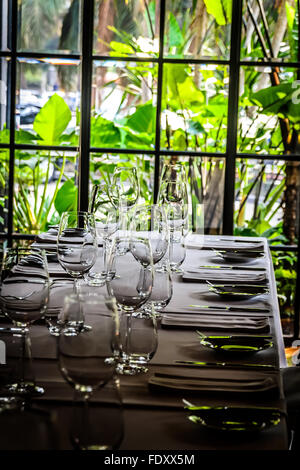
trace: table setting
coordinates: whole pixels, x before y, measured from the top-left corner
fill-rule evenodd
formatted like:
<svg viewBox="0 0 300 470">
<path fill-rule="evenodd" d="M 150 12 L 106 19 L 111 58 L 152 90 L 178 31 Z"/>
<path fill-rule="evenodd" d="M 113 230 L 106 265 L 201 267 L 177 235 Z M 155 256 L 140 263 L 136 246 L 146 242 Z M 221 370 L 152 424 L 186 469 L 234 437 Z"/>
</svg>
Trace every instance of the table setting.
<svg viewBox="0 0 300 470">
<path fill-rule="evenodd" d="M 38 236 L 28 250 L 7 250 L 2 265 L 0 292 L 0 338 L 7 346 L 7 364 L 0 371 L 0 429 L 16 416 L 24 430 L 31 419 L 37 428 L 49 429 L 36 444 L 42 448 L 92 450 L 184 449 L 188 450 L 233 449 L 288 449 L 288 437 L 285 401 L 280 373 L 285 361 L 273 267 L 266 239 L 189 234 L 186 179 L 181 165 L 164 165 L 157 204 L 138 203 L 139 191 L 136 172 L 127 168 L 114 172 L 111 185 L 100 185 L 93 189 L 89 210 L 64 213 L 59 225 Z M 17 440 L 16 448 L 31 444 Z"/>
</svg>

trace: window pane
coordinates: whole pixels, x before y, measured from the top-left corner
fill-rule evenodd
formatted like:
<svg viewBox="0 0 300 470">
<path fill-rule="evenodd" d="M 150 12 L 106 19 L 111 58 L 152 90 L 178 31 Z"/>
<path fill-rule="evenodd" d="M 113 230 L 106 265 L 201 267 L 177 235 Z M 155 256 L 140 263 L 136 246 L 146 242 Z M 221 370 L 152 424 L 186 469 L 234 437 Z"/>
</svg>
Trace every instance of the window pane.
<svg viewBox="0 0 300 470">
<path fill-rule="evenodd" d="M 98 55 L 104 55 L 108 54 L 116 57 L 131 56 L 150 57 L 158 54 L 159 18 L 160 2 L 151 0 L 131 0 L 133 1 L 121 0 L 114 1 L 108 0 L 96 0 L 95 5 L 94 38 L 94 53 Z"/>
<path fill-rule="evenodd" d="M 17 114 L 16 119 L 16 141 L 20 143 L 35 143 L 43 145 L 78 145 L 79 124 L 80 86 L 79 61 L 52 59 L 26 59 L 20 58 L 18 62 L 18 86 L 16 110 Z"/>
<path fill-rule="evenodd" d="M 294 317 L 295 311 L 294 306 L 296 290 L 296 282 L 297 252 L 293 251 L 271 251 L 276 280 L 278 297 L 283 334 L 287 336 L 293 336 L 294 330 Z"/>
<path fill-rule="evenodd" d="M 261 0 L 262 9 L 259 8 L 259 2 L 252 2 L 251 6 L 249 1 L 244 1 L 243 21 L 241 51 L 241 58 L 250 60 L 265 59 L 265 60 L 278 59 L 286 61 L 297 61 L 298 47 L 298 14 L 297 1 L 285 2 L 270 0 Z M 256 30 L 255 23 L 259 29 L 261 38 Z M 263 17 L 266 20 L 264 24 Z"/>
<path fill-rule="evenodd" d="M 49 1 L 41 0 L 22 0 L 18 2 L 19 6 L 18 16 L 19 20 L 18 35 L 18 51 L 24 51 L 58 53 L 77 53 L 80 49 L 80 24 L 81 0 L 53 0 Z"/>
<path fill-rule="evenodd" d="M 103 183 L 110 184 L 113 172 L 116 167 L 131 167 L 136 169 L 140 188 L 140 195 L 138 203 L 149 202 L 151 201 L 153 190 L 154 162 L 154 157 L 147 155 L 139 154 L 141 155 L 123 154 L 107 154 L 93 153 L 91 155 L 90 170 L 90 185 Z"/>
<path fill-rule="evenodd" d="M 190 208 L 190 229 L 201 233 L 210 234 L 218 234 L 222 232 L 223 212 L 223 198 L 224 188 L 225 166 L 225 160 L 221 158 L 207 157 L 174 157 L 161 159 L 161 169 L 163 164 L 169 162 L 176 163 L 180 162 L 184 165 L 188 179 L 188 193 Z M 198 208 L 199 204 L 203 206 L 204 217 L 198 217 Z"/>
<path fill-rule="evenodd" d="M 10 136 L 9 130 L 10 122 L 10 113 L 8 96 L 9 92 L 9 88 L 8 88 L 10 81 L 8 80 L 10 69 L 10 60 L 7 58 L 0 58 L 0 143 L 8 143 Z"/>
<path fill-rule="evenodd" d="M 165 64 L 163 71 L 163 95 L 161 125 L 161 144 L 162 148 L 174 150 L 188 150 L 216 152 L 224 152 L 226 148 L 228 89 L 228 71 L 227 67 L 212 65 Z"/>
<path fill-rule="evenodd" d="M 0 0 L 0 50 L 2 51 L 6 51 L 10 49 L 10 36 L 11 26 L 9 22 L 9 10 L 10 4 L 9 0 Z"/>
<path fill-rule="evenodd" d="M 277 154 L 281 152 L 290 153 L 299 153 L 296 148 L 296 140 L 291 138 L 294 131 L 299 124 L 299 82 L 297 82 L 297 69 L 287 68 L 279 70 L 275 68 L 267 67 L 242 67 L 240 74 L 240 90 L 238 138 L 238 152 L 245 153 Z"/>
<path fill-rule="evenodd" d="M 130 148 L 145 149 L 154 148 L 155 136 L 156 109 L 153 102 L 156 98 L 157 65 L 149 63 L 119 62 L 113 61 L 94 61 L 94 67 L 92 97 L 91 142 L 92 147 Z"/>
<path fill-rule="evenodd" d="M 0 149 L 0 232 L 7 232 L 7 209 L 8 183 L 9 161 L 9 151 L 5 149 Z"/>
<path fill-rule="evenodd" d="M 60 215 L 67 210 L 76 210 L 77 204 L 77 154 L 69 152 L 29 151 L 21 151 L 16 151 L 15 164 L 14 217 L 13 221 L 15 232 L 33 234 L 46 231 L 50 225 L 59 223 Z"/>
<path fill-rule="evenodd" d="M 166 20 L 164 42 L 164 56 L 169 57 L 189 58 L 198 59 L 202 58 L 219 59 L 229 59 L 230 53 L 231 2 L 222 2 L 229 4 L 223 8 L 216 8 L 216 2 L 210 6 L 208 2 L 198 1 L 196 2 L 191 0 L 183 2 L 179 2 L 175 0 L 167 0 L 166 5 Z"/>
<path fill-rule="evenodd" d="M 266 236 L 270 237 L 279 236 L 283 237 L 283 229 L 282 225 L 283 215 L 283 198 L 285 187 L 285 182 L 286 162 L 282 161 L 243 159 L 238 159 L 236 163 L 236 170 L 235 221 L 236 233 L 253 235 L 254 236 Z"/>
</svg>

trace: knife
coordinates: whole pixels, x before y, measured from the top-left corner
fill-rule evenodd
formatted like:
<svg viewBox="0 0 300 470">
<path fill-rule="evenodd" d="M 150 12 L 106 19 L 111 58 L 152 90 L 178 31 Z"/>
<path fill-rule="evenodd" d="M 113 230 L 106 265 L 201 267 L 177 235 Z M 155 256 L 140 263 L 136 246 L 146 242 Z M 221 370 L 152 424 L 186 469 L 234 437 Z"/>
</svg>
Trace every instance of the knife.
<svg viewBox="0 0 300 470">
<path fill-rule="evenodd" d="M 237 363 L 215 362 L 209 362 L 193 361 L 177 360 L 173 360 L 174 364 L 192 367 L 203 367 L 230 368 L 239 368 L 237 369 L 244 368 L 258 368 L 272 370 L 276 370 L 276 366 L 269 364 L 263 364 Z"/>
<path fill-rule="evenodd" d="M 197 270 L 195 269 L 196 270 L 187 269 L 186 272 L 192 273 L 196 273 L 200 274 L 200 269 L 214 269 L 219 270 L 217 269 L 224 270 L 234 270 L 253 271 L 266 271 L 266 268 L 262 267 L 249 267 L 241 266 L 223 265 L 202 265 L 197 268 Z"/>
<path fill-rule="evenodd" d="M 237 307 L 229 306 L 225 306 L 199 305 L 194 305 L 192 304 L 187 306 L 187 308 L 209 309 L 213 310 L 228 311 L 232 311 L 253 312 L 262 312 L 267 313 L 265 312 L 270 312 L 270 308 L 256 307 L 241 307 L 235 306 Z"/>
</svg>

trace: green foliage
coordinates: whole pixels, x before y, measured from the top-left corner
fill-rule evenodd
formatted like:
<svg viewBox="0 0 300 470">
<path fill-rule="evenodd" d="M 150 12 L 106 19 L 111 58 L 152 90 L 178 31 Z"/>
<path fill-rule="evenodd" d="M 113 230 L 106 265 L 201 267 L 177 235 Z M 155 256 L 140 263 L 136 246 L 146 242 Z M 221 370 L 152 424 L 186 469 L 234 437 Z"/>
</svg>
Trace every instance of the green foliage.
<svg viewBox="0 0 300 470">
<path fill-rule="evenodd" d="M 57 194 L 54 205 L 59 215 L 60 215 L 64 212 L 69 211 L 77 211 L 78 188 L 75 184 L 73 179 L 69 179 L 64 183 L 58 191 Z"/>
<path fill-rule="evenodd" d="M 43 145 L 58 145 L 60 142 L 60 137 L 67 127 L 71 119 L 71 111 L 63 99 L 58 94 L 53 94 L 47 102 L 36 116 L 34 121 L 33 128 L 42 141 Z"/>
<path fill-rule="evenodd" d="M 230 22 L 231 16 L 232 4 L 232 0 L 204 0 L 204 4 L 205 3 L 207 8 L 207 12 L 213 16 L 216 20 L 219 25 L 224 25 L 229 22 Z"/>
</svg>

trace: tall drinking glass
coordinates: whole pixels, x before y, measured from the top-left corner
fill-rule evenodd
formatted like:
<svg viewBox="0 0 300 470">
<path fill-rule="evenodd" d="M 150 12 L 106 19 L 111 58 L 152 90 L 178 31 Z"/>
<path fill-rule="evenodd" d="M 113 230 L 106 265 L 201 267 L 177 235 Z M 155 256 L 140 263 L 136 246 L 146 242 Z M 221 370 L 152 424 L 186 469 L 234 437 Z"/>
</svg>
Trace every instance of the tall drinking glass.
<svg viewBox="0 0 300 470">
<path fill-rule="evenodd" d="M 151 248 L 149 240 L 142 237 L 140 239 L 136 234 L 131 237 L 117 237 L 113 240 L 110 252 L 108 265 L 110 274 L 110 279 L 107 283 L 108 292 L 115 297 L 118 305 L 126 321 L 126 325 L 125 329 L 127 334 L 122 336 L 126 344 L 122 344 L 117 371 L 122 374 L 133 374 L 138 372 L 135 359 L 124 351 L 129 351 L 128 345 L 130 341 L 132 314 L 138 310 L 149 298 L 151 294 L 153 282 L 153 264 Z"/>
<path fill-rule="evenodd" d="M 0 288 L 0 305 L 3 312 L 13 323 L 19 330 L 21 337 L 21 370 L 20 377 L 17 382 L 9 385 L 8 388 L 13 393 L 24 396 L 41 394 L 45 391 L 40 387 L 36 386 L 34 379 L 27 380 L 25 368 L 28 363 L 31 367 L 31 351 L 29 335 L 29 328 L 32 323 L 42 318 L 46 311 L 49 295 L 49 278 L 46 254 L 43 250 L 33 249 L 18 248 L 16 249 L 7 249 L 4 254 L 2 265 L 1 281 Z"/>
<path fill-rule="evenodd" d="M 58 340 L 58 354 L 59 368 L 63 377 L 73 388 L 75 392 L 75 398 L 79 398 L 82 403 L 81 410 L 81 427 L 77 426 L 72 429 L 71 438 L 74 446 L 82 450 L 107 450 L 113 447 L 111 443 L 106 438 L 105 430 L 100 432 L 101 422 L 94 424 L 93 415 L 89 405 L 91 397 L 95 391 L 103 387 L 113 378 L 115 370 L 115 362 L 107 361 L 114 353 L 114 349 L 118 347 L 119 329 L 119 318 L 115 299 L 109 296 L 98 294 L 79 295 L 78 300 L 82 307 L 77 309 L 76 322 L 80 322 L 79 316 L 82 311 L 82 322 L 85 317 L 92 325 L 92 330 L 86 333 L 70 336 L 68 331 L 62 330 Z M 66 324 L 75 320 L 70 309 L 69 318 L 65 318 Z"/>
<path fill-rule="evenodd" d="M 59 226 L 57 242 L 57 252 L 59 262 L 64 269 L 74 280 L 74 291 L 78 292 L 78 280 L 83 279 L 85 274 L 89 271 L 96 261 L 97 251 L 97 243 L 95 221 L 94 215 L 87 212 L 66 212 L 62 214 Z"/>
<path fill-rule="evenodd" d="M 96 262 L 86 276 L 88 284 L 99 286 L 104 285 L 107 277 L 107 251 L 111 236 L 119 229 L 119 210 L 112 203 L 109 197 L 107 185 L 95 185 L 93 188 L 90 207 L 95 217 L 95 224 L 98 243 L 98 254 Z"/>
<path fill-rule="evenodd" d="M 109 187 L 109 194 L 112 201 L 117 209 L 120 205 L 123 207 L 132 207 L 137 203 L 139 196 L 140 191 L 137 173 L 135 168 L 125 167 L 116 167 L 113 174 L 112 179 L 111 185 Z"/>
</svg>

